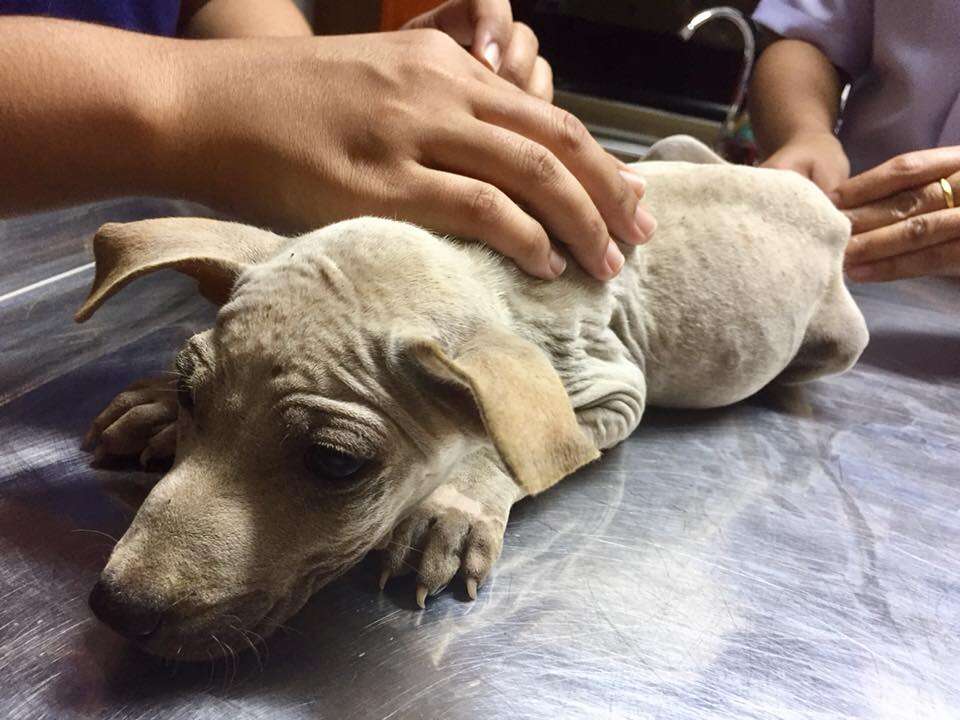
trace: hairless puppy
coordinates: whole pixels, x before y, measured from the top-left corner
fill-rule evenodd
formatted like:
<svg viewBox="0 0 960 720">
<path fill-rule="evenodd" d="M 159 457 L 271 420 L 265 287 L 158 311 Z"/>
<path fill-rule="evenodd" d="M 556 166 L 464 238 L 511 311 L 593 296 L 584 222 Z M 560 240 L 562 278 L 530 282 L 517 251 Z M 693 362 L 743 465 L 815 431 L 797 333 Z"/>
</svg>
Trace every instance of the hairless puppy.
<svg viewBox="0 0 960 720">
<path fill-rule="evenodd" d="M 175 359 L 177 381 L 149 380 L 124 391 L 95 421 L 86 442 L 104 455 L 175 456 L 171 470 L 155 485 L 112 554 L 89 599 L 97 617 L 150 652 L 186 659 L 222 654 L 221 640 L 249 630 L 265 636 L 301 607 L 314 592 L 377 547 L 385 550 L 382 583 L 409 568 L 416 570 L 418 604 L 461 574 L 472 599 L 498 557 L 510 508 L 517 500 L 543 491 L 633 433 L 647 404 L 703 409 L 735 403 L 774 381 L 798 382 L 849 369 L 868 342 L 864 320 L 842 281 L 842 258 L 851 225 L 813 184 L 793 173 L 728 165 L 697 141 L 680 137 L 660 142 L 639 169 L 647 181 L 646 203 L 660 223 L 656 240 L 626 251 L 628 260 L 618 278 L 601 284 L 573 266 L 556 282 L 535 280 L 480 246 L 445 239 L 408 224 L 370 217 L 346 221 L 291 239 L 249 226 L 206 219 L 169 218 L 103 226 L 94 240 L 97 268 L 92 293 L 76 316 L 82 322 L 127 282 L 158 269 L 173 268 L 196 278 L 201 294 L 221 306 L 214 327 L 191 338 Z"/>
</svg>

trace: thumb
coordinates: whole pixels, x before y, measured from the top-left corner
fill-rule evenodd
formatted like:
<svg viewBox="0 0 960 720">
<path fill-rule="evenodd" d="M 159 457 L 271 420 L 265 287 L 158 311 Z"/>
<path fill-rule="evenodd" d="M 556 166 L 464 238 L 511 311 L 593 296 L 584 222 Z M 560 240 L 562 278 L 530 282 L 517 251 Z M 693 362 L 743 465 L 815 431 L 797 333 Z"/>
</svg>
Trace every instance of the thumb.
<svg viewBox="0 0 960 720">
<path fill-rule="evenodd" d="M 504 52 L 509 44 L 512 33 L 513 18 L 509 0 L 449 0 L 440 6 L 409 21 L 404 28 L 433 28 L 443 31 L 462 45 L 470 47 L 471 54 L 496 72 L 499 68 Z"/>
<path fill-rule="evenodd" d="M 472 6 L 472 14 L 474 22 L 474 33 L 471 49 L 472 54 L 487 65 L 495 72 L 499 71 L 502 59 L 511 40 L 513 29 L 513 18 L 509 0 L 467 0 L 466 4 Z"/>
</svg>

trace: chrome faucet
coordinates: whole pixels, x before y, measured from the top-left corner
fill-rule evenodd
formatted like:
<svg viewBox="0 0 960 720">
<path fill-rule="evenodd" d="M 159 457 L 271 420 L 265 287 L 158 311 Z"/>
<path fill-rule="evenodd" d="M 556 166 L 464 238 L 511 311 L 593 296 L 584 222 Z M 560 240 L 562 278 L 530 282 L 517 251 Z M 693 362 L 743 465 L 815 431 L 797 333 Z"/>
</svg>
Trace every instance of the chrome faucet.
<svg viewBox="0 0 960 720">
<path fill-rule="evenodd" d="M 752 27 L 741 11 L 731 7 L 723 6 L 704 10 L 693 17 L 680 31 L 680 37 L 685 41 L 689 41 L 700 27 L 707 23 L 717 19 L 725 19 L 731 21 L 740 30 L 743 40 L 743 63 L 735 94 L 727 113 L 724 125 L 724 129 L 730 134 L 734 131 L 737 119 L 743 106 L 756 54 L 756 43 Z"/>
</svg>

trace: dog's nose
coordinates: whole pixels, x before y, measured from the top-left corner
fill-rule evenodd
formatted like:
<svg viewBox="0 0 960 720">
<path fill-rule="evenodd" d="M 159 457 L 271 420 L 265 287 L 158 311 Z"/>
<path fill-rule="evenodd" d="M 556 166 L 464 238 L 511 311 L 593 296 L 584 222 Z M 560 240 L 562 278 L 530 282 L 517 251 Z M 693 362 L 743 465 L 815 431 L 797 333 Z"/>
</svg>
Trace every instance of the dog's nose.
<svg viewBox="0 0 960 720">
<path fill-rule="evenodd" d="M 162 612 L 158 607 L 122 595 L 111 581 L 101 578 L 94 586 L 89 597 L 89 606 L 96 617 L 123 637 L 134 640 L 145 638 L 155 631 L 161 622 Z"/>
</svg>

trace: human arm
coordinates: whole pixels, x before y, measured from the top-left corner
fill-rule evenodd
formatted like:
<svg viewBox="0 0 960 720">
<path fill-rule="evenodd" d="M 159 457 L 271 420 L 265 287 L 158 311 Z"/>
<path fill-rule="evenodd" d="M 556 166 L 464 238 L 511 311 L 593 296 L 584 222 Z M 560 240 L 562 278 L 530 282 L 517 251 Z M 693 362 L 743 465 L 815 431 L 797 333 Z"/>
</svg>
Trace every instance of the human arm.
<svg viewBox="0 0 960 720">
<path fill-rule="evenodd" d="M 231 212 L 246 221 L 294 232 L 365 213 L 400 217 L 437 231 L 483 241 L 538 277 L 556 277 L 564 264 L 550 244 L 564 245 L 587 271 L 602 280 L 617 274 L 624 260 L 609 234 L 634 245 L 648 238 L 642 224 L 650 220 L 618 168 L 573 116 L 527 95 L 490 72 L 443 34 L 432 30 L 328 38 L 223 40 L 200 42 L 150 37 L 86 24 L 40 18 L 0 17 L 0 125 L 6 141 L 0 145 L 1 214 L 9 214 L 126 194 L 182 196 Z"/>
<path fill-rule="evenodd" d="M 183 37 L 199 39 L 221 38 L 311 36 L 312 31 L 304 16 L 291 0 L 184 0 L 181 4 L 180 33 Z"/>
<path fill-rule="evenodd" d="M 849 176 L 850 164 L 834 131 L 838 118 L 841 81 L 838 71 L 826 56 L 814 45 L 800 40 L 782 39 L 773 43 L 761 56 L 755 71 L 750 91 L 750 110 L 755 134 L 762 153 L 767 156 L 763 166 L 793 170 L 810 179 L 826 192 L 831 192 Z"/>
</svg>

